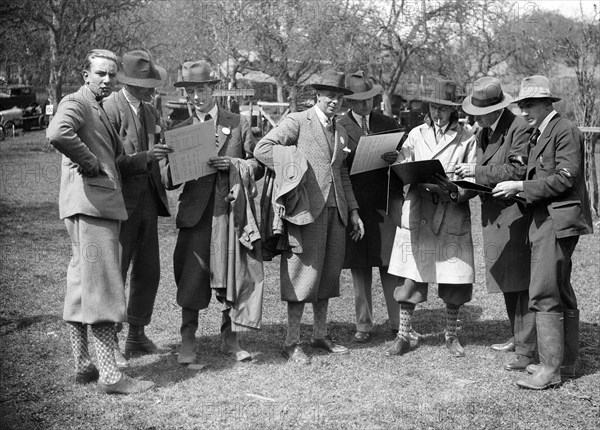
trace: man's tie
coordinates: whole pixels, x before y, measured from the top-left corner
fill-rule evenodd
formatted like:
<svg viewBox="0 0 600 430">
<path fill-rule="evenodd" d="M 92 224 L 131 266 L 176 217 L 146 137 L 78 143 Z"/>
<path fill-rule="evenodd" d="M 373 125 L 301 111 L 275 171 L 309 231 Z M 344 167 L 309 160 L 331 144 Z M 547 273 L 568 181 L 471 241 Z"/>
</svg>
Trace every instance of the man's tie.
<svg viewBox="0 0 600 430">
<path fill-rule="evenodd" d="M 210 114 L 206 114 L 204 118 L 204 119 L 203 123 L 204 122 L 208 121 L 212 119 L 212 116 Z"/>
<path fill-rule="evenodd" d="M 443 134 L 444 134 L 441 128 L 437 128 L 435 138 L 436 136 L 436 142 L 438 142 L 443 138 Z"/>
<path fill-rule="evenodd" d="M 535 146 L 540 135 L 540 131 L 537 127 L 532 134 L 530 138 L 530 147 L 531 147 Z"/>
<path fill-rule="evenodd" d="M 327 132 L 332 133 L 333 133 L 333 123 L 332 119 L 328 118 L 327 119 L 325 123 L 325 128 Z"/>
<path fill-rule="evenodd" d="M 366 116 L 362 116 L 361 127 L 364 134 L 364 135 L 368 135 L 369 134 L 368 123 L 367 125 L 367 120 Z"/>
</svg>

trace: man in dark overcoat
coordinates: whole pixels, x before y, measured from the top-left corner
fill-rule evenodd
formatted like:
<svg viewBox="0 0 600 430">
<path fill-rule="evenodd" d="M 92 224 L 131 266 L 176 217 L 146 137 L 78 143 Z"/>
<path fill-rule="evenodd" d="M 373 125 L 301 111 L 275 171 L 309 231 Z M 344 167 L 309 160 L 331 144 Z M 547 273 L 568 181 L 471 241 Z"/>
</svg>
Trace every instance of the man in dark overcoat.
<svg viewBox="0 0 600 430">
<path fill-rule="evenodd" d="M 525 207 L 514 200 L 495 199 L 488 193 L 480 195 L 486 272 L 486 285 L 490 293 L 503 292 L 513 338 L 504 343 L 491 345 L 492 349 L 499 351 L 511 351 L 516 349 L 516 358 L 505 366 L 506 370 L 523 370 L 533 361 L 535 342 L 535 326 L 533 314 L 528 311 L 530 251 L 527 241 L 528 218 L 525 213 Z M 493 188 L 497 183 L 508 180 L 522 180 L 525 176 L 531 128 L 524 119 L 514 115 L 508 108 L 513 99 L 508 93 L 502 91 L 501 84 L 497 78 L 483 77 L 475 81 L 472 93 L 463 101 L 462 106 L 465 112 L 474 116 L 480 128 L 477 133 L 477 166 L 462 164 L 456 166 L 455 173 L 462 178 L 474 178 L 476 183 Z"/>
<path fill-rule="evenodd" d="M 495 197 L 510 198 L 520 193 L 527 199 L 530 220 L 528 238 L 531 245 L 531 262 L 529 294 L 529 308 L 535 315 L 540 366 L 527 366 L 534 372 L 529 378 L 517 382 L 518 387 L 540 390 L 561 384 L 561 376 L 574 377 L 579 345 L 579 314 L 575 292 L 571 284 L 572 256 L 580 235 L 589 234 L 593 232 L 589 198 L 585 183 L 583 135 L 575 124 L 559 115 L 554 109 L 553 103 L 561 99 L 552 95 L 548 79 L 540 74 L 522 80 L 516 101 L 526 121 L 534 128 L 525 179 L 521 181 L 505 181 L 497 184 L 493 191 Z"/>
</svg>

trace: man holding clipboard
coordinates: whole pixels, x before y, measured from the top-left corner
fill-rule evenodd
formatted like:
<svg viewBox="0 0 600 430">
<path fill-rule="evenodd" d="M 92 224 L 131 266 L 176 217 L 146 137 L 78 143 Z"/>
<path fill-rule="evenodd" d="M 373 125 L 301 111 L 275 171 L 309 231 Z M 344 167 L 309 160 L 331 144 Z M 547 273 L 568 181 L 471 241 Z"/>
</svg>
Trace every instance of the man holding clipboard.
<svg viewBox="0 0 600 430">
<path fill-rule="evenodd" d="M 359 214 L 364 223 L 365 233 L 363 240 L 357 241 L 350 240 L 351 226 L 347 227 L 347 235 L 344 268 L 351 268 L 355 295 L 356 327 L 355 341 L 362 343 L 368 342 L 371 336 L 373 311 L 371 291 L 372 277 L 372 267 L 378 267 L 387 307 L 391 329 L 397 333 L 399 312 L 398 305 L 392 296 L 398 279 L 387 271 L 396 225 L 386 213 L 388 181 L 388 169 L 382 168 L 349 176 L 359 207 Z M 338 121 L 338 125 L 346 130 L 348 137 L 346 145 L 348 155 L 346 161 L 350 170 L 362 136 L 395 130 L 399 127 L 395 120 L 372 110 L 374 97 L 381 92 L 381 86 L 372 84 L 362 70 L 346 76 L 346 87 L 354 92 L 345 98 L 351 102 L 352 109 Z M 380 155 L 386 166 L 396 161 L 398 152 L 396 150 Z"/>
</svg>

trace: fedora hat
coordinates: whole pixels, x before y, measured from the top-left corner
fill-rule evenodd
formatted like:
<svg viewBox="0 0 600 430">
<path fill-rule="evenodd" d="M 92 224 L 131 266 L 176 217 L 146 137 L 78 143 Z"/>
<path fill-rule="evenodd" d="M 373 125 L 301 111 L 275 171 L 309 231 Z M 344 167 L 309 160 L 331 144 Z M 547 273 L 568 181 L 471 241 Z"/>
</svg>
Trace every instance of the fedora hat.
<svg viewBox="0 0 600 430">
<path fill-rule="evenodd" d="M 183 87 L 190 84 L 211 84 L 220 82 L 220 79 L 215 78 L 211 67 L 206 61 L 199 61 L 195 62 L 187 62 L 183 63 L 181 73 L 182 79 L 174 84 L 175 87 Z"/>
<path fill-rule="evenodd" d="M 373 98 L 380 93 L 382 89 L 381 85 L 374 85 L 370 80 L 366 78 L 364 71 L 360 70 L 350 75 L 347 75 L 345 79 L 345 87 L 352 91 L 354 93 L 345 97 L 348 99 L 353 100 L 365 100 Z"/>
<path fill-rule="evenodd" d="M 462 108 L 465 113 L 473 115 L 484 115 L 507 107 L 513 100 L 511 95 L 502 91 L 500 80 L 493 77 L 483 77 L 475 81 L 471 95 L 465 98 L 462 103 Z"/>
<path fill-rule="evenodd" d="M 327 90 L 332 91 L 346 95 L 349 95 L 353 93 L 352 91 L 346 88 L 344 84 L 345 78 L 343 73 L 332 70 L 327 70 L 323 72 L 320 78 L 320 81 L 312 84 L 310 86 L 316 90 Z"/>
<path fill-rule="evenodd" d="M 120 83 L 145 88 L 153 88 L 161 86 L 167 77 L 167 73 L 165 69 L 159 66 L 154 65 L 150 56 L 147 52 L 140 50 L 134 50 L 124 54 L 122 61 L 122 70 L 117 74 L 117 78 Z"/>
<path fill-rule="evenodd" d="M 459 86 L 453 81 L 445 80 L 435 81 L 434 89 L 432 92 L 430 97 L 421 97 L 420 100 L 435 104 L 451 106 L 459 106 L 462 104 L 458 102 L 457 87 Z"/>
<path fill-rule="evenodd" d="M 545 76 L 539 75 L 534 75 L 523 79 L 520 84 L 519 92 L 517 98 L 513 101 L 518 102 L 527 99 L 538 99 L 545 98 L 550 100 L 553 102 L 561 101 L 561 98 L 552 96 L 550 89 L 550 82 Z"/>
</svg>

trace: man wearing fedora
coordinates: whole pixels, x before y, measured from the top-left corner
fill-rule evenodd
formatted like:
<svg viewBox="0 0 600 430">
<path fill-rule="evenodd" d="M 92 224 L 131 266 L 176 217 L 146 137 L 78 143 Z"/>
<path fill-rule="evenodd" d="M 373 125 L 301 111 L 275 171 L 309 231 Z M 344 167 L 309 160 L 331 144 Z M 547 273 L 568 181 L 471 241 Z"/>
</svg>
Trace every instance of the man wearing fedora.
<svg viewBox="0 0 600 430">
<path fill-rule="evenodd" d="M 348 240 L 352 231 L 351 226 L 347 226 L 347 235 L 344 268 L 351 268 L 355 298 L 356 325 L 355 342 L 364 343 L 370 340 L 373 323 L 373 310 L 371 289 L 372 283 L 372 267 L 378 267 L 388 313 L 391 329 L 397 332 L 399 309 L 393 295 L 397 281 L 396 277 L 387 273 L 396 225 L 386 213 L 387 205 L 388 173 L 386 168 L 350 176 L 354 193 L 359 206 L 359 214 L 364 223 L 365 233 L 365 240 L 358 241 Z M 371 82 L 365 75 L 364 71 L 360 70 L 346 76 L 345 85 L 354 93 L 344 97 L 351 103 L 351 110 L 336 123 L 345 129 L 348 139 L 346 146 L 350 151 L 346 160 L 350 171 L 361 136 L 398 129 L 396 121 L 392 118 L 373 111 L 373 100 L 376 95 L 380 94 L 382 87 Z M 382 154 L 382 158 L 391 164 L 397 160 L 398 151 Z"/>
<path fill-rule="evenodd" d="M 525 197 L 530 220 L 528 237 L 531 248 L 531 261 L 529 295 L 529 308 L 535 315 L 535 319 L 540 366 L 531 365 L 526 368 L 532 374 L 529 378 L 516 382 L 519 387 L 539 390 L 561 384 L 561 376 L 574 377 L 579 345 L 579 314 L 576 296 L 570 281 L 572 266 L 572 256 L 580 235 L 589 234 L 593 231 L 589 199 L 585 183 L 584 166 L 584 138 L 577 126 L 557 113 L 552 104 L 561 99 L 552 95 L 548 79 L 540 74 L 522 80 L 516 101 L 525 120 L 534 128 L 526 173 L 524 180 L 499 182 L 493 190 L 493 196 L 500 198 L 511 198 L 518 194 Z"/>
<path fill-rule="evenodd" d="M 145 391 L 154 386 L 152 382 L 134 380 L 122 373 L 117 366 L 114 353 L 115 325 L 126 319 L 125 289 L 119 263 L 119 225 L 128 218 L 121 188 L 121 176 L 140 174 L 147 169 L 146 160 L 124 158 L 121 141 L 103 109 L 102 102 L 112 91 L 116 83 L 118 66 L 116 55 L 109 50 L 95 49 L 87 53 L 82 73 L 85 83 L 78 91 L 63 98 L 47 131 L 49 142 L 63 154 L 59 200 L 60 217 L 64 220 L 72 245 L 72 256 L 67 272 L 67 284 L 63 316 L 68 325 L 76 368 L 75 382 L 81 384 L 97 381 L 99 390 L 109 394 L 129 394 Z M 88 348 L 88 324 L 95 339 L 98 368 L 92 363 Z"/>
<path fill-rule="evenodd" d="M 527 241 L 528 219 L 525 213 L 525 208 L 514 200 L 499 200 L 488 194 L 480 194 L 486 272 L 486 284 L 489 293 L 503 293 L 513 338 L 504 343 L 491 345 L 492 349 L 498 351 L 516 351 L 516 359 L 506 364 L 505 370 L 524 370 L 533 360 L 535 345 L 535 324 L 533 314 L 528 311 L 530 251 Z M 531 128 L 524 119 L 516 116 L 507 108 L 514 98 L 502 90 L 500 80 L 492 77 L 484 77 L 475 81 L 472 92 L 462 103 L 463 110 L 474 117 L 480 127 L 477 136 L 477 163 L 474 167 L 463 163 L 456 166 L 455 172 L 461 179 L 474 178 L 476 183 L 493 188 L 497 183 L 508 180 L 522 180 L 525 176 Z"/>
<path fill-rule="evenodd" d="M 188 102 L 193 106 L 192 117 L 176 126 L 183 127 L 196 123 L 213 120 L 215 125 L 215 143 L 218 149 L 218 156 L 210 159 L 209 165 L 217 169 L 217 173 L 186 182 L 180 195 L 176 223 L 179 232 L 174 252 L 174 274 L 177 287 L 177 303 L 182 309 L 182 322 L 181 329 L 182 343 L 178 358 L 180 364 L 196 364 L 195 343 L 195 334 L 198 328 L 199 311 L 208 307 L 212 296 L 211 281 L 211 252 L 215 251 L 211 244 L 213 218 L 215 203 L 215 191 L 217 187 L 229 189 L 229 170 L 235 160 L 244 160 L 253 172 L 256 179 L 260 178 L 263 170 L 252 156 L 255 144 L 248 121 L 239 115 L 230 112 L 217 106 L 212 95 L 215 86 L 220 80 L 215 77 L 209 64 L 204 61 L 195 62 L 185 62 L 182 66 L 181 80 L 175 83 L 175 87 L 184 88 Z M 214 290 L 222 309 L 221 336 L 221 350 L 239 361 L 250 360 L 252 355 L 240 347 L 230 314 L 232 305 L 218 288 Z M 162 170 L 163 183 L 167 189 L 174 189 L 170 174 L 168 162 Z"/>
<path fill-rule="evenodd" d="M 460 307 L 471 300 L 474 278 L 474 261 L 469 204 L 468 199 L 474 195 L 451 183 L 447 177 L 436 176 L 427 183 L 411 183 L 402 207 L 401 225 L 397 228 L 390 260 L 389 273 L 401 277 L 393 295 L 400 306 L 399 331 L 395 340 L 386 352 L 387 355 L 401 355 L 409 351 L 411 346 L 410 340 L 411 320 L 416 304 L 427 301 L 428 283 L 438 283 L 438 296 L 446 303 L 445 345 L 451 356 L 462 357 L 466 354 L 457 337 L 458 315 Z M 425 123 L 411 130 L 407 139 L 400 150 L 398 161 L 403 162 L 438 159 L 451 179 L 455 179 L 454 168 L 460 163 L 474 164 L 476 155 L 476 138 L 459 124 L 457 109 L 459 105 L 457 83 L 444 80 L 436 82 L 431 97 L 422 97 L 429 105 L 429 113 L 425 119 Z"/>
<path fill-rule="evenodd" d="M 148 52 L 137 50 L 124 54 L 121 69 L 117 76 L 118 81 L 125 86 L 118 92 L 111 94 L 104 103 L 104 108 L 112 124 L 119 133 L 125 152 L 130 159 L 140 160 L 148 168 L 139 174 L 123 178 L 122 188 L 128 219 L 122 223 L 119 240 L 121 247 L 121 270 L 125 281 L 131 264 L 127 318 L 129 328 L 125 346 L 125 355 L 155 353 L 158 347 L 144 334 L 144 327 L 150 324 L 160 279 L 160 266 L 157 224 L 158 216 L 170 216 L 167 196 L 161 181 L 159 162 L 165 158 L 170 149 L 157 141 L 160 134 L 160 117 L 152 103 L 156 87 L 161 86 L 167 75 L 165 68 L 154 65 Z M 117 352 L 118 362 L 121 358 L 121 353 Z"/>
<path fill-rule="evenodd" d="M 315 222 L 297 226 L 301 240 L 301 251 L 290 251 L 282 253 L 280 268 L 281 298 L 288 303 L 288 326 L 283 355 L 294 363 L 308 364 L 309 360 L 300 344 L 300 325 L 305 305 L 308 301 L 313 304 L 314 320 L 311 346 L 335 354 L 347 354 L 349 349 L 332 341 L 327 331 L 327 314 L 329 299 L 340 295 L 339 277 L 343 266 L 347 224 L 352 225 L 351 240 L 359 240 L 365 232 L 358 213 L 358 207 L 344 160 L 347 137 L 344 129 L 335 123 L 334 116 L 342 101 L 343 96 L 352 92 L 344 86 L 344 74 L 328 69 L 322 75 L 319 82 L 311 85 L 316 91 L 316 103 L 310 110 L 290 114 L 258 143 L 255 152 L 256 158 L 270 169 L 274 170 L 274 148 L 280 146 L 295 146 L 307 160 L 307 171 L 304 175 L 304 185 L 308 198 L 309 212 Z"/>
</svg>

